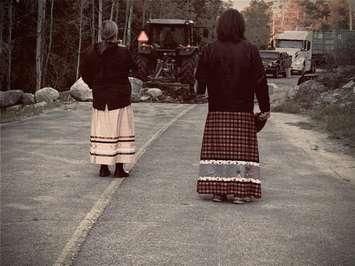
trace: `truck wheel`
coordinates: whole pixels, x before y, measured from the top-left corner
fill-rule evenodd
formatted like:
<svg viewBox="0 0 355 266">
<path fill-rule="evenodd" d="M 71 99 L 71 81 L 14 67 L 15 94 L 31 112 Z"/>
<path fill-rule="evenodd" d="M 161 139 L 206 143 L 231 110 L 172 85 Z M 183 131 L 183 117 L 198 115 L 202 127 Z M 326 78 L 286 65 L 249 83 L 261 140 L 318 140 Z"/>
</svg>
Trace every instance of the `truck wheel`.
<svg viewBox="0 0 355 266">
<path fill-rule="evenodd" d="M 278 78 L 279 74 L 279 72 L 278 68 L 276 69 L 275 70 L 273 74 L 274 78 Z"/>
<path fill-rule="evenodd" d="M 193 56 L 182 60 L 180 72 L 180 78 L 182 83 L 185 84 L 189 84 L 193 85 L 194 83 L 194 74 L 196 66 L 196 58 L 197 57 Z"/>
<path fill-rule="evenodd" d="M 138 74 L 139 78 L 143 80 L 143 81 L 147 81 L 148 80 L 149 72 L 149 59 L 141 55 L 138 55 L 136 59 L 136 63 L 138 68 Z"/>
</svg>

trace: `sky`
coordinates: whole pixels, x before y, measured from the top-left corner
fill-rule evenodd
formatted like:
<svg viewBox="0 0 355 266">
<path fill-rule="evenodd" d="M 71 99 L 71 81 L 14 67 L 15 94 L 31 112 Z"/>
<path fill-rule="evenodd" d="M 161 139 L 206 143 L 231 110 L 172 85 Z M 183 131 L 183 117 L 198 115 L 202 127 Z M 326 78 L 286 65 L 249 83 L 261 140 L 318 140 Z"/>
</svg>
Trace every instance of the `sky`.
<svg viewBox="0 0 355 266">
<path fill-rule="evenodd" d="M 242 10 L 250 4 L 248 3 L 252 0 L 234 0 L 234 7 L 239 10 Z"/>
</svg>

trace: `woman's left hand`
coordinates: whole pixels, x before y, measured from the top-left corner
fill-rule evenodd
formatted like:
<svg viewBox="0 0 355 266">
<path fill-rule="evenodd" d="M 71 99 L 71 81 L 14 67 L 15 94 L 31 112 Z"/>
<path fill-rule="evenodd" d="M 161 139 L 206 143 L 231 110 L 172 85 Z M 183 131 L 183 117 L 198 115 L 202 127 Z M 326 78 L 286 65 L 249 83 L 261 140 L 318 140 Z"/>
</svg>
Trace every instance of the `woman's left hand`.
<svg viewBox="0 0 355 266">
<path fill-rule="evenodd" d="M 259 119 L 265 120 L 269 118 L 270 118 L 271 114 L 270 116 L 270 112 L 261 112 L 259 116 L 261 118 Z"/>
</svg>

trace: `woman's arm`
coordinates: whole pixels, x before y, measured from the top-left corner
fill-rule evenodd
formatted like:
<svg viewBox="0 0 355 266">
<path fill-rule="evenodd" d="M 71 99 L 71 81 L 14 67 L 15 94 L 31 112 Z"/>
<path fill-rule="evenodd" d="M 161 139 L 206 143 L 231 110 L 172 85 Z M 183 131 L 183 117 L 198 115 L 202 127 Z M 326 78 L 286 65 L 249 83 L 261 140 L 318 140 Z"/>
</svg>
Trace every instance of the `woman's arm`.
<svg viewBox="0 0 355 266">
<path fill-rule="evenodd" d="M 258 49 L 254 46 L 253 45 L 252 52 L 252 64 L 253 78 L 255 82 L 255 90 L 256 96 L 259 106 L 260 109 L 262 113 L 266 114 L 262 116 L 266 119 L 270 116 L 269 111 L 270 113 L 270 104 L 269 93 L 266 76 L 264 68 Z"/>
<path fill-rule="evenodd" d="M 92 85 L 94 80 L 94 76 L 95 74 L 93 68 L 94 68 L 93 63 L 94 63 L 92 59 L 93 47 L 90 47 L 83 52 L 81 56 L 80 64 L 79 68 L 80 74 L 84 82 L 91 88 Z"/>
</svg>

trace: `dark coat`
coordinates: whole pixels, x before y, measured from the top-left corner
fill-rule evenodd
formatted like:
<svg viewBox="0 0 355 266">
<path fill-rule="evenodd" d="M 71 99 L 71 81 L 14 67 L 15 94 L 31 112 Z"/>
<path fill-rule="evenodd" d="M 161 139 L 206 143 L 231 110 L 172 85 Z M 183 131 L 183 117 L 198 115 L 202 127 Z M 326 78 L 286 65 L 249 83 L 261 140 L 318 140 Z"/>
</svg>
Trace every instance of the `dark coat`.
<svg viewBox="0 0 355 266">
<path fill-rule="evenodd" d="M 131 86 L 128 77 L 130 70 L 136 71 L 136 66 L 128 49 L 115 43 L 107 43 L 106 45 L 102 43 L 98 43 L 86 50 L 83 55 L 80 66 L 80 71 L 82 79 L 86 82 L 93 91 L 93 108 L 104 111 L 107 104 L 108 110 L 120 109 L 131 104 Z"/>
<path fill-rule="evenodd" d="M 238 43 L 216 41 L 203 49 L 202 54 L 199 60 L 196 76 L 198 83 L 197 94 L 204 94 L 207 86 L 210 111 L 250 112 L 253 112 L 254 102 L 254 93 L 256 95 L 261 111 L 266 112 L 270 110 L 269 96 L 268 91 L 267 81 L 263 65 L 257 48 L 246 40 L 243 40 Z"/>
</svg>

